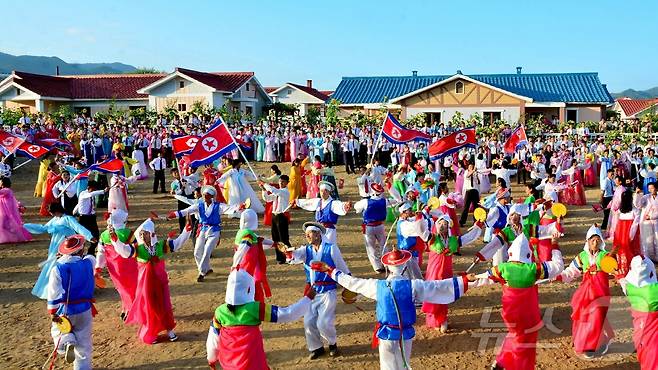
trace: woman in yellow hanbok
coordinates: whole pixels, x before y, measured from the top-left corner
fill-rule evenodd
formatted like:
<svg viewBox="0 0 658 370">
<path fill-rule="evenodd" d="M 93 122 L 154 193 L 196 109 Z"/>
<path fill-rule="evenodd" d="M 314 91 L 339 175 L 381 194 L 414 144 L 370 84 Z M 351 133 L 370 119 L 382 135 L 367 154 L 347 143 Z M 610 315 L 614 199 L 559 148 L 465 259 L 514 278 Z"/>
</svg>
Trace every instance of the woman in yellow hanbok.
<svg viewBox="0 0 658 370">
<path fill-rule="evenodd" d="M 40 163 L 38 175 L 37 182 L 35 186 L 34 197 L 42 197 L 44 193 L 45 189 L 46 180 L 48 173 L 48 167 L 52 160 L 45 158 L 40 161 Z"/>
<path fill-rule="evenodd" d="M 290 195 L 290 204 L 294 204 L 297 199 L 301 197 L 303 184 L 302 183 L 302 172 L 309 161 L 308 157 L 302 159 L 298 156 L 292 163 L 290 170 L 289 176 L 290 182 L 289 180 L 288 188 Z"/>
</svg>

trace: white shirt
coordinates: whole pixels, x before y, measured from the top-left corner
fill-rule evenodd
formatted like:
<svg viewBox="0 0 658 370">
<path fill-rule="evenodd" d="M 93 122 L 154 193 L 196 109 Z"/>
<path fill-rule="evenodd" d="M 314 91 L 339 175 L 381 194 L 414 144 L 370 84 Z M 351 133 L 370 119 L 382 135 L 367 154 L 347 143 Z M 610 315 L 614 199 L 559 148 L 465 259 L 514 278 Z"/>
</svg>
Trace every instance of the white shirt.
<svg viewBox="0 0 658 370">
<path fill-rule="evenodd" d="M 91 192 L 87 190 L 83 190 L 79 196 L 78 203 L 74 209 L 72 214 L 87 215 L 95 215 L 95 210 L 94 197 L 99 196 L 105 193 L 105 190 L 100 190 Z"/>
<path fill-rule="evenodd" d="M 154 158 L 149 164 L 150 167 L 155 171 L 164 170 L 166 167 L 166 160 L 163 158 Z"/>
<path fill-rule="evenodd" d="M 359 194 L 362 198 L 366 198 L 370 196 L 370 185 L 371 185 L 373 181 L 369 176 L 364 174 L 357 179 L 357 183 Z"/>
<path fill-rule="evenodd" d="M 264 185 L 266 191 L 263 191 L 262 195 L 264 200 L 268 202 L 273 202 L 272 210 L 272 214 L 279 214 L 283 213 L 287 210 L 289 203 L 290 196 L 289 192 L 287 188 L 283 188 L 279 189 L 267 184 Z M 272 194 L 267 194 L 268 191 Z"/>
</svg>

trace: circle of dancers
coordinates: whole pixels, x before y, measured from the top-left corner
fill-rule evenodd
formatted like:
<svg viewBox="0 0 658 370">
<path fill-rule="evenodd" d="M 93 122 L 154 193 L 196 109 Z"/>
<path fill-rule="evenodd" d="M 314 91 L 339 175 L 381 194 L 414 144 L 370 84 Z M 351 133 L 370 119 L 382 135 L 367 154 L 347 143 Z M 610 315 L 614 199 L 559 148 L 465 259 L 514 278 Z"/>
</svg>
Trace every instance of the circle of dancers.
<svg viewBox="0 0 658 370">
<path fill-rule="evenodd" d="M 178 341 L 165 260 L 192 240 L 197 282 L 201 284 L 214 269 L 229 270 L 224 302 L 214 311 L 206 342 L 208 366 L 219 369 L 268 369 L 260 326 L 262 322 L 285 323 L 303 319 L 308 359 L 341 356 L 335 317 L 338 300 L 351 305 L 358 299 L 376 300 L 372 346 L 378 350 L 381 369 L 410 369 L 418 312 L 425 313 L 425 326 L 443 334 L 450 331 L 448 306 L 479 286 L 501 285 L 501 315 L 508 332 L 491 366 L 495 369 L 534 369 L 541 318 L 539 284 L 581 281 L 571 300 L 572 342 L 574 352 L 586 360 L 606 355 L 615 334 L 607 318 L 611 298 L 610 280 L 620 285 L 630 304 L 638 362 L 642 369 L 658 369 L 658 283 L 654 264 L 658 259 L 658 191 L 654 145 L 627 144 L 567 136 L 536 138 L 506 156 L 500 140 L 485 138 L 477 149 L 463 149 L 437 160 L 430 160 L 424 145 L 412 143 L 396 146 L 375 140 L 375 130 L 362 129 L 351 131 L 269 126 L 231 128 L 231 134 L 246 146 L 202 167 L 194 167 L 184 156 L 174 159 L 173 137 L 165 127 L 111 130 L 84 122 L 91 134 L 72 123 L 60 131 L 46 122 L 15 129 L 10 135 L 38 145 L 46 139 L 57 140 L 41 160 L 34 196 L 44 197 L 39 215 L 52 218 L 43 224 L 21 222 L 25 210 L 11 191 L 15 154 L 3 153 L 0 184 L 0 243 L 29 242 L 34 234 L 49 234 L 50 244 L 31 294 L 47 301 L 54 349 L 48 360 L 52 366 L 59 356 L 79 369 L 91 369 L 95 289 L 107 287 L 103 275 L 108 274 L 121 300 L 120 321 L 137 326 L 137 339 L 148 345 Z M 596 187 L 601 199 L 591 210 L 604 214 L 601 224 L 592 224 L 583 237 L 583 248 L 565 268 L 559 243 L 569 207 L 586 205 L 585 187 Z M 150 169 L 154 174 L 153 191 L 172 194 L 172 208 L 163 217 L 154 212 L 133 231 L 127 226 L 134 183 L 147 179 Z M 363 250 L 375 277 L 354 277 L 340 251 L 341 218 L 352 212 L 362 215 Z M 305 287 L 291 306 L 275 306 L 267 277 L 268 251 L 272 249 L 276 261 L 305 276 Z M 347 174 L 353 174 L 361 199 L 353 202 L 338 198 L 344 182 L 332 169 L 342 151 Z M 299 230 L 307 242 L 296 248 L 290 244 L 291 209 L 312 212 Z M 247 159 L 291 162 L 289 176 L 273 164 L 268 174 L 254 174 Z M 232 266 L 211 266 L 212 252 L 222 242 L 234 247 Z M 472 263 L 465 272 L 454 272 L 453 257 L 472 253 Z M 178 219 L 179 229 L 157 237 L 158 221 Z M 224 219 L 240 219 L 237 235 L 222 235 Z M 515 199 L 510 188 L 513 177 L 523 186 L 523 195 Z M 104 224 L 98 226 L 96 207 L 108 207 Z M 204 126 L 198 122 L 187 132 L 202 134 Z M 270 226 L 271 235 L 260 235 L 259 226 Z M 165 191 L 165 172 L 173 179 Z M 486 263 L 478 274 L 471 271 Z"/>
</svg>

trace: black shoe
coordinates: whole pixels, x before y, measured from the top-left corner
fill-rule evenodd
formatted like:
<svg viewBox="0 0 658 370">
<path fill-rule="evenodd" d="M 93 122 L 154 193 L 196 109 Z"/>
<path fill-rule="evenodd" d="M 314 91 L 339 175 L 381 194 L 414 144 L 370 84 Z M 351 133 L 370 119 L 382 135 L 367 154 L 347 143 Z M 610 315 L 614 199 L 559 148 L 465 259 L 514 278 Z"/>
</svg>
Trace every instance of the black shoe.
<svg viewBox="0 0 658 370">
<path fill-rule="evenodd" d="M 277 261 L 278 264 L 286 264 L 286 261 L 279 261 L 281 260 Z"/>
<path fill-rule="evenodd" d="M 197 280 L 195 281 L 199 282 L 203 282 L 204 280 L 204 275 L 200 275 L 202 274 L 198 275 Z"/>
<path fill-rule="evenodd" d="M 325 354 L 325 350 L 324 347 L 320 347 L 320 348 L 313 351 L 312 350 L 309 356 L 309 360 L 313 360 Z"/>
<path fill-rule="evenodd" d="M 338 349 L 337 344 L 333 344 L 335 345 L 329 345 L 329 354 L 331 357 L 335 357 L 340 355 L 340 353 Z"/>
<path fill-rule="evenodd" d="M 214 272 L 213 269 L 209 269 L 206 273 L 206 275 L 212 274 Z"/>
<path fill-rule="evenodd" d="M 125 322 L 127 318 L 127 313 L 125 312 L 121 312 L 120 317 L 123 322 Z"/>
</svg>

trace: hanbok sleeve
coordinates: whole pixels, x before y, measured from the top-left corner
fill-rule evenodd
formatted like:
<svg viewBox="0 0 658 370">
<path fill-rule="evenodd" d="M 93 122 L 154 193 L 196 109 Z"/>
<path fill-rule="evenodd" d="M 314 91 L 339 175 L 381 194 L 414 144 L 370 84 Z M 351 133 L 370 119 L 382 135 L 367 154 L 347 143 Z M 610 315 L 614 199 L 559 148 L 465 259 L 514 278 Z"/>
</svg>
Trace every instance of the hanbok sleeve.
<svg viewBox="0 0 658 370">
<path fill-rule="evenodd" d="M 190 237 L 191 233 L 191 228 L 185 227 L 181 233 L 175 238 L 171 238 L 171 237 L 167 239 L 167 244 L 169 248 L 170 252 L 175 252 L 179 250 L 185 243 Z"/>
<path fill-rule="evenodd" d="M 320 198 L 313 198 L 309 199 L 296 199 L 296 205 L 301 208 L 307 211 L 316 211 L 318 206 L 318 202 L 320 202 Z"/>
<path fill-rule="evenodd" d="M 47 309 L 50 314 L 56 313 L 62 304 L 61 300 L 65 291 L 62 285 L 61 275 L 58 268 L 52 268 L 49 273 L 48 279 L 47 292 Z"/>
<path fill-rule="evenodd" d="M 485 261 L 490 260 L 499 249 L 503 247 L 504 243 L 502 239 L 498 234 L 492 238 L 492 240 L 483 247 L 480 251 L 476 253 L 476 257 L 481 261 Z"/>
<path fill-rule="evenodd" d="M 184 217 L 190 214 L 198 213 L 199 206 L 198 202 L 180 211 L 176 211 L 177 216 L 180 217 Z"/>
<path fill-rule="evenodd" d="M 26 230 L 32 234 L 38 234 L 47 233 L 48 231 L 48 227 L 44 225 L 28 223 L 27 223 L 23 225 Z"/>
<path fill-rule="evenodd" d="M 412 280 L 412 287 L 415 300 L 425 302 L 437 304 L 448 304 L 453 302 L 462 297 L 468 288 L 468 281 L 465 275 L 461 276 L 440 280 L 432 280 L 428 281 L 417 279 Z"/>
<path fill-rule="evenodd" d="M 561 273 L 564 269 L 564 265 L 562 255 L 560 251 L 556 249 L 552 250 L 552 259 L 541 264 L 542 279 L 552 279 Z"/>
<path fill-rule="evenodd" d="M 348 275 L 351 274 L 349 269 L 346 263 L 343 258 L 342 254 L 339 249 L 336 245 L 332 245 L 331 248 L 331 252 L 330 250 L 331 257 L 335 264 L 337 269 L 343 272 Z"/>
<path fill-rule="evenodd" d="M 270 309 L 272 314 L 265 317 L 270 319 L 261 321 L 266 321 L 280 323 L 286 323 L 298 320 L 300 318 L 307 312 L 310 306 L 311 301 L 312 300 L 305 296 L 293 304 L 292 305 L 283 307 L 279 306 L 269 305 L 262 303 L 260 304 L 265 306 L 265 310 Z"/>
<path fill-rule="evenodd" d="M 556 278 L 566 283 L 569 283 L 578 278 L 582 275 L 581 268 L 582 270 L 581 264 L 580 266 L 579 258 L 574 258 L 567 268 L 564 269 Z"/>
<path fill-rule="evenodd" d="M 354 277 L 342 272 L 338 269 L 333 270 L 331 275 L 332 279 L 337 282 L 347 290 L 361 294 L 366 297 L 371 299 L 376 300 L 377 294 L 377 285 L 378 279 L 365 279 Z"/>
<path fill-rule="evenodd" d="M 87 241 L 89 241 L 94 238 L 90 231 L 80 224 L 76 219 L 71 216 L 64 216 L 65 222 L 68 227 L 73 230 L 78 234 L 84 236 Z"/>
</svg>

